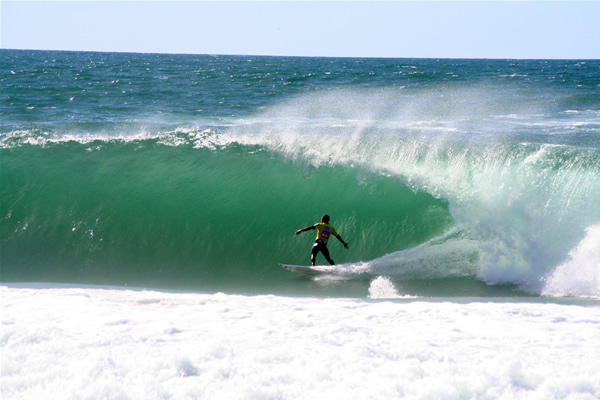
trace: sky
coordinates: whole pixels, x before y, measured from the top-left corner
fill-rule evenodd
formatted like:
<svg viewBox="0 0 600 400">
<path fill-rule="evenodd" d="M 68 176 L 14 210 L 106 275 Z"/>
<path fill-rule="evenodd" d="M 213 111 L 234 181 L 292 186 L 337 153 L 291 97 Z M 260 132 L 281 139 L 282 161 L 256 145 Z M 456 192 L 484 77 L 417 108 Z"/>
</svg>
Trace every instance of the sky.
<svg viewBox="0 0 600 400">
<path fill-rule="evenodd" d="M 308 56 L 420 58 L 503 58 L 526 59 L 600 59 L 600 1 L 330 1 L 83 1 L 13 1 L 1 0 L 0 5 L 0 49 L 17 49 L 99 51 L 161 53 Z"/>
</svg>

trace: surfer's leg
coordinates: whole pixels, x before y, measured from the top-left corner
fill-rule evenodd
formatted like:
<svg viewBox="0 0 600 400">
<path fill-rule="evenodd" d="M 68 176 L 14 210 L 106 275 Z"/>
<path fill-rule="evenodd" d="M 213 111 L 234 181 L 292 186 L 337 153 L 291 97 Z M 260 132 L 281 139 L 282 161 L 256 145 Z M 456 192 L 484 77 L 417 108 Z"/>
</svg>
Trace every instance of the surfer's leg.
<svg viewBox="0 0 600 400">
<path fill-rule="evenodd" d="M 328 249 L 326 245 L 322 245 L 320 249 L 326 259 L 329 263 L 331 265 L 335 265 L 334 261 L 330 258 L 330 255 Z"/>
<path fill-rule="evenodd" d="M 311 252 L 311 265 L 313 266 L 315 265 L 316 257 L 320 249 L 319 242 L 315 242 L 313 245 Z"/>
</svg>

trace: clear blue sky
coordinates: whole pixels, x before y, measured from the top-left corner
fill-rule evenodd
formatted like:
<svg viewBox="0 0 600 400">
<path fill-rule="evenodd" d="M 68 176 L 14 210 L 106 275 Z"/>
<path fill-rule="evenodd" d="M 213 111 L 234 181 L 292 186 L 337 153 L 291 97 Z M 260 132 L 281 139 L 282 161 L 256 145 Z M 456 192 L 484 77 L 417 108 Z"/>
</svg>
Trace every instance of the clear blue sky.
<svg viewBox="0 0 600 400">
<path fill-rule="evenodd" d="M 350 1 L 262 1 L 61 1 L 2 1 L 0 5 L 1 28 L 0 47 L 7 49 L 33 49 L 218 54 L 323 56 L 469 58 L 600 58 L 600 1 Z"/>
</svg>

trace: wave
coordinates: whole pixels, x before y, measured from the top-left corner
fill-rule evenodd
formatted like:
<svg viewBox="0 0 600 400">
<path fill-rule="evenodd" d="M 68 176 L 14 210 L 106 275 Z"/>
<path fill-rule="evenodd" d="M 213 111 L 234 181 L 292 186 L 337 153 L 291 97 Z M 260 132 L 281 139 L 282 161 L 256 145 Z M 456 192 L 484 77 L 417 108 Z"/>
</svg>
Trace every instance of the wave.
<svg viewBox="0 0 600 400">
<path fill-rule="evenodd" d="M 489 284 L 515 283 L 532 292 L 539 293 L 544 290 L 546 280 L 583 238 L 587 229 L 600 221 L 600 209 L 594 206 L 600 201 L 600 153 L 596 142 L 588 141 L 595 131 L 579 131 L 576 139 L 557 141 L 552 138 L 560 131 L 566 137 L 571 131 L 564 126 L 580 126 L 580 120 L 554 122 L 543 116 L 544 107 L 515 111 L 502 99 L 502 115 L 494 116 L 499 102 L 489 100 L 468 111 L 455 105 L 438 110 L 441 101 L 435 93 L 421 94 L 406 105 L 403 96 L 395 97 L 386 92 L 371 96 L 342 91 L 295 99 L 266 112 L 262 117 L 268 124 L 257 129 L 245 127 L 234 130 L 244 144 L 260 144 L 299 163 L 307 163 L 314 166 L 341 165 L 347 168 L 361 168 L 397 179 L 412 190 L 423 191 L 447 202 L 456 228 L 469 234 L 467 241 L 458 245 L 466 255 L 458 259 L 465 270 L 471 269 L 472 247 L 477 249 L 476 276 Z M 392 254 L 371 263 L 375 271 L 381 264 L 400 265 L 413 254 L 401 252 Z M 464 95 L 462 102 L 472 106 L 482 98 L 482 92 L 450 91 L 453 101 Z M 453 249 L 444 250 L 444 271 L 452 270 Z M 438 247 L 428 245 L 414 252 L 425 254 Z M 428 121 L 423 118 L 424 112 L 432 112 Z M 595 283 L 592 292 L 600 293 L 600 287 Z M 553 127 L 540 126 L 543 120 Z"/>
<path fill-rule="evenodd" d="M 507 101 L 479 101 L 485 92 L 460 90 L 441 93 L 452 96 L 455 104 L 447 107 L 437 91 L 415 97 L 396 91 L 333 91 L 296 97 L 245 119 L 154 129 L 132 132 L 73 136 L 26 131 L 13 132 L 2 137 L 2 280 L 34 280 L 167 286 L 214 284 L 228 280 L 272 286 L 286 279 L 284 273 L 272 268 L 277 262 L 306 263 L 311 237 L 294 238 L 294 230 L 315 222 L 325 211 L 352 247 L 349 253 L 334 247 L 335 257 L 346 266 L 346 276 L 388 276 L 395 280 L 477 279 L 489 285 L 513 284 L 531 292 L 552 295 L 598 296 L 600 292 L 592 267 L 590 286 L 564 281 L 576 271 L 598 262 L 596 254 L 583 249 L 596 239 L 596 227 L 600 219 L 600 153 L 596 146 L 574 146 L 575 139 L 545 140 L 556 135 L 554 130 L 534 131 L 544 109 L 515 110 Z"/>
<path fill-rule="evenodd" d="M 451 223 L 446 203 L 425 193 L 416 193 L 388 177 L 375 176 L 358 181 L 353 170 L 332 167 L 301 169 L 259 147 L 232 145 L 217 149 L 187 145 L 166 145 L 163 139 L 120 141 L 66 142 L 43 146 L 26 145 L 2 151 L 2 188 L 3 208 L 2 231 L 2 279 L 6 281 L 26 281 L 31 280 L 161 286 L 179 286 L 183 283 L 214 284 L 222 280 L 249 281 L 277 281 L 282 274 L 274 269 L 278 262 L 306 263 L 311 237 L 294 238 L 294 230 L 317 221 L 325 206 L 339 231 L 354 239 L 352 250 L 344 254 L 346 259 L 373 258 L 426 240 L 441 233 Z"/>
</svg>

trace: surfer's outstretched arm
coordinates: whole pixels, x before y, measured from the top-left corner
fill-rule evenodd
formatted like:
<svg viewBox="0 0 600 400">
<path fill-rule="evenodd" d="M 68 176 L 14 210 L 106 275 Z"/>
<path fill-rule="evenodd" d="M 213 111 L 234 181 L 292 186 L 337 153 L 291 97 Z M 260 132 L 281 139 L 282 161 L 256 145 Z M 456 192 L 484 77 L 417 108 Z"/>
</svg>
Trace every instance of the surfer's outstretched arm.
<svg viewBox="0 0 600 400">
<path fill-rule="evenodd" d="M 315 226 L 308 226 L 308 227 L 300 229 L 295 232 L 296 235 L 298 235 L 303 232 L 316 229 Z"/>
<path fill-rule="evenodd" d="M 348 243 L 343 240 L 341 236 L 342 235 L 337 235 L 338 240 L 343 244 L 345 248 L 348 248 Z"/>
</svg>

